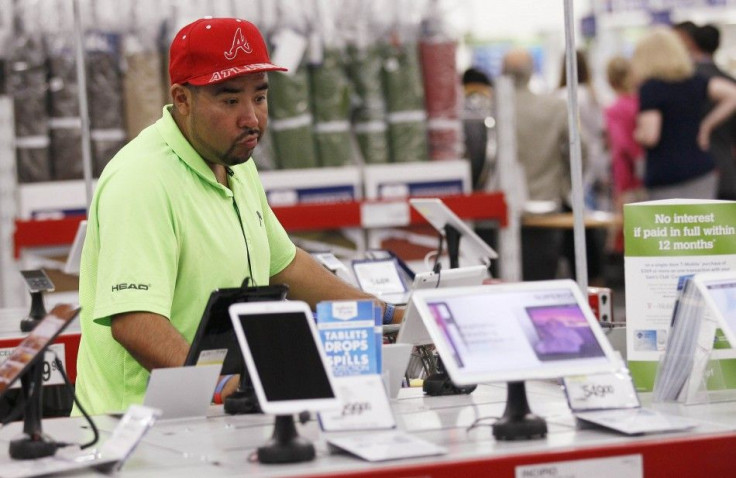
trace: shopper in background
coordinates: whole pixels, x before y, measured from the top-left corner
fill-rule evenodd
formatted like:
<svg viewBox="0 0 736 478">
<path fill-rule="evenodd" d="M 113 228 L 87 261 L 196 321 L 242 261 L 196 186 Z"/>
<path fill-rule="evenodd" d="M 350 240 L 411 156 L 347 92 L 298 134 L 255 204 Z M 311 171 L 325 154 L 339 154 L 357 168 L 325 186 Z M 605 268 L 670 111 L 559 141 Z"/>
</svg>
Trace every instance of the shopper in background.
<svg viewBox="0 0 736 478">
<path fill-rule="evenodd" d="M 503 58 L 503 74 L 510 76 L 515 86 L 515 107 L 518 162 L 524 168 L 529 200 L 550 202 L 553 210 L 559 212 L 569 196 L 571 189 L 568 125 L 566 103 L 553 94 L 536 94 L 529 90 L 529 82 L 534 71 L 533 57 L 526 49 L 512 49 Z M 524 280 L 542 280 L 555 278 L 559 261 L 562 236 L 560 229 L 522 227 L 522 272 Z"/>
<path fill-rule="evenodd" d="M 714 159 L 708 151 L 712 130 L 729 117 L 736 108 L 736 86 L 727 80 L 716 77 L 709 79 L 696 75 L 684 43 L 671 29 L 657 27 L 638 42 L 632 60 L 632 68 L 639 85 L 640 112 L 637 119 L 636 140 L 646 149 L 646 163 L 644 182 L 650 199 L 683 198 L 711 199 L 716 197 L 717 177 Z M 709 98 L 716 106 L 701 120 L 702 106 Z"/>
<path fill-rule="evenodd" d="M 641 146 L 636 142 L 634 135 L 638 110 L 638 101 L 633 82 L 630 61 L 622 56 L 615 56 L 608 61 L 606 71 L 608 83 L 616 94 L 615 100 L 605 109 L 605 122 L 611 159 L 611 170 L 613 182 L 613 197 L 614 211 L 621 214 L 625 203 L 640 201 L 646 199 L 641 179 L 644 158 Z M 616 227 L 609 237 L 609 244 L 606 249 L 617 254 L 623 253 L 623 236 L 621 227 Z"/>
<path fill-rule="evenodd" d="M 736 157 L 733 152 L 736 141 L 736 118 L 732 115 L 713 130 L 710 139 L 710 152 L 715 160 L 719 175 L 717 194 L 717 199 L 736 200 Z M 696 29 L 693 33 L 693 41 L 694 47 L 691 51 L 691 55 L 695 63 L 695 69 L 697 74 L 710 78 L 714 77 L 723 78 L 732 82 L 736 82 L 734 78 L 723 71 L 714 63 L 714 55 L 720 44 L 720 32 L 715 26 L 708 24 Z M 714 102 L 709 100 L 704 108 L 703 116 L 707 115 L 715 106 Z"/>
<path fill-rule="evenodd" d="M 91 205 L 80 273 L 80 292 L 82 337 L 79 349 L 76 390 L 80 402 L 92 414 L 123 410 L 142 401 L 151 368 L 182 366 L 210 293 L 216 288 L 237 287 L 248 277 L 251 285 L 288 284 L 290 299 L 307 301 L 313 309 L 319 300 L 374 299 L 335 277 L 292 243 L 268 205 L 251 154 L 267 128 L 268 71 L 285 69 L 271 63 L 261 34 L 252 23 L 232 18 L 206 18 L 184 26 L 171 43 L 169 69 L 173 104 L 165 106 L 162 118 L 144 130 L 112 159 L 101 176 Z M 403 312 L 393 313 L 393 307 L 385 306 L 384 322 L 401 319 Z M 237 376 L 224 383 L 223 398 L 237 388 Z"/>
<path fill-rule="evenodd" d="M 610 202 L 609 186 L 610 174 L 610 159 L 606 150 L 603 110 L 592 82 L 592 77 L 586 56 L 583 51 L 578 50 L 576 54 L 578 83 L 577 92 L 577 101 L 579 112 L 580 133 L 584 141 L 587 158 L 587 167 L 583 174 L 583 183 L 586 206 L 591 209 L 607 210 Z M 568 101 L 566 57 L 562 57 L 558 95 L 566 101 Z"/>
<path fill-rule="evenodd" d="M 483 174 L 486 170 L 489 133 L 489 120 L 492 120 L 492 85 L 488 76 L 481 69 L 470 67 L 462 74 L 462 82 L 464 95 L 463 114 L 463 122 L 465 146 L 465 155 L 470 162 L 473 189 L 483 189 L 484 179 Z"/>
<path fill-rule="evenodd" d="M 603 112 L 592 83 L 592 78 L 585 53 L 579 50 L 576 52 L 577 72 L 577 99 L 581 141 L 587 157 L 587 166 L 583 172 L 583 182 L 585 205 L 587 209 L 600 210 L 610 210 L 610 160 L 606 152 L 604 141 L 604 127 Z M 603 284 L 603 245 L 605 241 L 605 230 L 589 227 L 585 231 L 587 274 L 592 285 Z M 563 253 L 572 276 L 576 276 L 575 244 L 573 229 L 566 229 L 563 234 Z M 558 93 L 563 100 L 568 101 L 566 57 L 562 56 L 561 71 Z M 562 207 L 565 212 L 572 212 L 572 208 L 567 204 Z"/>
<path fill-rule="evenodd" d="M 674 24 L 672 27 L 673 31 L 677 34 L 689 52 L 695 51 L 696 47 L 693 39 L 698 26 L 693 22 L 688 20 Z"/>
</svg>

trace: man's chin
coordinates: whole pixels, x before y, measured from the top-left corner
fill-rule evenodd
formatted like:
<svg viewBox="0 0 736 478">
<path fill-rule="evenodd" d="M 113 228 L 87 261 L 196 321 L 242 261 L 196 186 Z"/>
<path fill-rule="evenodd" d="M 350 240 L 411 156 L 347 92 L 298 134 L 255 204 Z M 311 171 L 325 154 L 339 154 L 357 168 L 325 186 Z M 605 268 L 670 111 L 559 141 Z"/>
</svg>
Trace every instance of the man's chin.
<svg viewBox="0 0 736 478">
<path fill-rule="evenodd" d="M 229 167 L 230 166 L 234 166 L 246 163 L 251 157 L 250 154 L 249 156 L 242 158 L 244 157 L 232 158 L 228 158 L 227 162 Z"/>
</svg>

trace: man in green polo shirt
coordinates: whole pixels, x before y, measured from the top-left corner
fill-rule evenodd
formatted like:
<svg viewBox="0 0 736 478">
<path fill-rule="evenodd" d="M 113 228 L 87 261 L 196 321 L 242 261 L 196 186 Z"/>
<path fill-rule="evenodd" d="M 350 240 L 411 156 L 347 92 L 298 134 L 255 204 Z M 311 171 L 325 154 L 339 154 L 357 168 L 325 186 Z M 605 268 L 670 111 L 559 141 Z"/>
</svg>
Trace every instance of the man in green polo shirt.
<svg viewBox="0 0 736 478">
<path fill-rule="evenodd" d="M 289 298 L 306 301 L 313 307 L 321 300 L 373 298 L 335 277 L 290 241 L 268 204 L 251 155 L 267 127 L 267 71 L 285 69 L 271 63 L 261 34 L 251 22 L 232 18 L 204 18 L 185 26 L 171 42 L 169 71 L 173 104 L 164 107 L 162 118 L 121 149 L 101 174 L 90 209 L 80 271 L 80 293 L 82 338 L 78 355 L 76 393 L 85 410 L 94 414 L 125 410 L 129 404 L 142 402 L 151 368 L 182 366 L 209 296 L 214 289 L 240 286 L 247 276 L 255 286 L 281 282 L 290 286 Z M 238 386 L 236 377 L 228 381 L 219 396 L 226 397 Z M 387 313 L 383 321 L 399 321 L 403 313 Z"/>
</svg>

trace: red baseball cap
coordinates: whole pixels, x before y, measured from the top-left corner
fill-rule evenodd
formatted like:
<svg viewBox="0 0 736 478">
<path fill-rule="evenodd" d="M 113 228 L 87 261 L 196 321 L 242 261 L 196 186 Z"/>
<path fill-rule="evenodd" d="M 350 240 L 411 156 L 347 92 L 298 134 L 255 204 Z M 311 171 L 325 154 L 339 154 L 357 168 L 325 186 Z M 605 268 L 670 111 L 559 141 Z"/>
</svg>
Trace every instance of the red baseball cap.
<svg viewBox="0 0 736 478">
<path fill-rule="evenodd" d="M 169 71 L 171 84 L 182 84 L 187 83 L 198 86 L 217 83 L 246 74 L 269 71 L 286 71 L 287 69 L 271 63 L 263 37 L 255 25 L 245 20 L 234 18 L 217 18 L 205 17 L 188 24 L 179 31 L 172 42 L 170 49 Z"/>
</svg>

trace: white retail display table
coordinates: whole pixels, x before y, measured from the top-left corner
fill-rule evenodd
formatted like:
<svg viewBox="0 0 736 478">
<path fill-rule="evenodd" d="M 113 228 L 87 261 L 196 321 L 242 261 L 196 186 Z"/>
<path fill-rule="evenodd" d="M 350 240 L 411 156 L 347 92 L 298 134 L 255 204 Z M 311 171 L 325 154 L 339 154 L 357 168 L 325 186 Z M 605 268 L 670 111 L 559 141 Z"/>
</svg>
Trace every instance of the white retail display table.
<svg viewBox="0 0 736 478">
<path fill-rule="evenodd" d="M 577 429 L 560 388 L 552 382 L 529 382 L 527 391 L 532 411 L 546 418 L 549 429 L 547 438 L 527 441 L 501 442 L 493 438 L 490 426 L 481 425 L 467 430 L 477 417 L 496 417 L 502 414 L 505 404 L 505 385 L 482 385 L 469 396 L 423 397 L 421 389 L 402 389 L 398 400 L 393 400 L 393 409 L 400 429 L 447 448 L 448 454 L 434 457 L 371 463 L 343 454 L 331 455 L 315 420 L 296 426 L 300 434 L 314 441 L 318 457 L 312 462 L 283 465 L 263 465 L 249 460 L 257 446 L 263 445 L 272 434 L 273 418 L 265 415 L 235 416 L 224 415 L 221 406 L 213 406 L 207 419 L 160 421 L 152 428 L 119 473 L 123 477 L 166 476 L 177 477 L 232 476 L 437 476 L 456 477 L 483 476 L 506 477 L 535 476 L 562 476 L 521 473 L 520 467 L 545 464 L 594 467 L 595 472 L 587 476 L 607 477 L 617 461 L 628 459 L 640 460 L 639 472 L 628 476 L 734 476 L 732 454 L 736 444 L 736 402 L 684 407 L 672 406 L 667 409 L 697 419 L 700 425 L 688 432 L 629 437 L 599 429 Z M 58 418 L 43 420 L 44 432 L 59 442 L 86 442 L 93 436 L 82 418 Z M 15 422 L 0 430 L 0 477 L 4 463 L 9 463 L 8 442 L 20 434 L 22 423 Z M 95 418 L 103 442 L 117 424 L 116 418 L 100 416 Z M 89 470 L 79 476 L 98 476 L 97 472 Z M 565 476 L 586 476 L 581 474 L 566 474 Z M 493 419 L 482 422 L 490 425 Z"/>
</svg>

